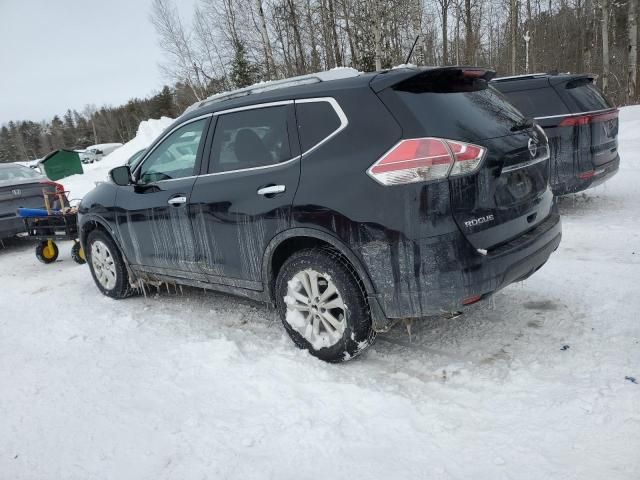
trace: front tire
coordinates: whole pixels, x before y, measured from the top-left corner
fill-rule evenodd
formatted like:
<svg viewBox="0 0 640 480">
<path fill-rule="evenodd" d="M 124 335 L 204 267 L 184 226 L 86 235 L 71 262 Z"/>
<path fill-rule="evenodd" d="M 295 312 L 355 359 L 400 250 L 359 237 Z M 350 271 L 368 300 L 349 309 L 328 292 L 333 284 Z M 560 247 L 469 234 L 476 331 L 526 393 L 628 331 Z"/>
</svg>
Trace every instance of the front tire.
<svg viewBox="0 0 640 480">
<path fill-rule="evenodd" d="M 133 292 L 130 282 L 129 275 L 121 254 L 115 243 L 109 235 L 100 230 L 94 230 L 89 235 L 87 239 L 85 252 L 91 273 L 98 289 L 105 295 L 115 299 L 121 299 L 131 296 Z"/>
<path fill-rule="evenodd" d="M 338 252 L 326 249 L 306 249 L 292 255 L 281 268 L 276 279 L 276 303 L 285 329 L 296 345 L 300 348 L 308 350 L 311 354 L 325 361 L 334 363 L 346 361 L 356 357 L 372 344 L 375 338 L 369 307 L 366 301 L 364 290 L 355 273 Z"/>
</svg>

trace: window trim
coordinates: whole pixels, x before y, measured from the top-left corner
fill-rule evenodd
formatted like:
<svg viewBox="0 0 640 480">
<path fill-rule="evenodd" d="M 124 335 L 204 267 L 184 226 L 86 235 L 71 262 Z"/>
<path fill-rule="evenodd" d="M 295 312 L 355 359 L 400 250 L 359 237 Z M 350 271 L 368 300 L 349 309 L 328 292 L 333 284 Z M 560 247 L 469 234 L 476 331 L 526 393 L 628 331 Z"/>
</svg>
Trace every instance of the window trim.
<svg viewBox="0 0 640 480">
<path fill-rule="evenodd" d="M 144 164 L 159 145 L 163 143 L 169 136 L 182 127 L 194 122 L 214 116 L 213 113 L 209 113 L 190 119 L 179 124 L 174 127 L 161 137 L 155 144 L 151 150 L 147 152 L 142 160 L 140 160 L 132 173 L 132 176 L 136 182 L 139 180 L 138 175 L 141 169 Z M 173 179 L 159 180 L 146 185 L 151 185 L 163 182 L 167 182 L 188 179 L 198 175 L 192 175 Z M 204 137 L 201 141 L 206 141 L 206 124 L 204 132 L 203 130 Z M 196 164 L 197 162 L 197 156 L 196 158 Z"/>
<path fill-rule="evenodd" d="M 249 105 L 246 106 L 233 108 L 212 113 L 215 117 L 226 114 L 271 107 L 294 105 L 294 100 L 283 100 L 285 101 L 280 101 Z M 220 172 L 205 173 L 196 176 L 200 177 L 206 177 L 210 176 L 249 171 L 260 170 L 289 164 L 301 158 L 301 155 L 297 155 L 288 160 L 274 164 L 248 168 L 231 170 Z M 212 147 L 215 135 L 215 129 L 208 148 L 212 149 Z M 210 151 L 208 155 L 212 155 Z M 217 128 L 217 121 L 216 123 L 216 130 Z"/>
<path fill-rule="evenodd" d="M 553 119 L 557 118 L 586 115 L 606 112 L 616 110 L 616 107 L 612 107 L 598 110 L 587 111 L 583 112 L 579 112 L 564 114 L 548 116 L 534 117 L 535 120 Z"/>
<path fill-rule="evenodd" d="M 337 100 L 333 97 L 313 97 L 299 99 L 250 105 L 221 111 L 213 113 L 216 116 L 222 114 L 268 107 L 294 104 L 301 103 L 315 103 L 326 102 L 330 104 L 339 118 L 340 124 L 337 129 L 332 132 L 323 139 L 302 153 L 286 161 L 270 165 L 225 171 L 202 174 L 198 177 L 205 177 L 260 170 L 283 166 L 298 160 L 311 153 L 345 129 L 349 123 L 346 115 Z M 299 135 L 296 124 L 296 134 Z"/>
<path fill-rule="evenodd" d="M 292 163 L 311 153 L 347 128 L 349 122 L 347 117 L 337 100 L 333 97 L 313 97 L 311 98 L 294 99 L 242 106 L 214 112 L 195 117 L 179 124 L 166 133 L 145 156 L 139 163 L 132 175 L 137 182 L 137 174 L 144 163 L 157 147 L 170 135 L 176 130 L 189 123 L 209 117 L 215 118 L 224 114 L 277 106 L 294 105 L 298 103 L 313 103 L 326 102 L 330 104 L 339 118 L 340 124 L 337 129 L 308 149 L 300 154 L 286 161 L 270 165 L 218 172 L 199 174 L 181 178 L 160 180 L 156 183 L 176 181 L 190 178 L 214 176 L 242 172 L 246 172 L 274 168 Z M 295 128 L 297 136 L 299 134 L 297 124 Z"/>
</svg>

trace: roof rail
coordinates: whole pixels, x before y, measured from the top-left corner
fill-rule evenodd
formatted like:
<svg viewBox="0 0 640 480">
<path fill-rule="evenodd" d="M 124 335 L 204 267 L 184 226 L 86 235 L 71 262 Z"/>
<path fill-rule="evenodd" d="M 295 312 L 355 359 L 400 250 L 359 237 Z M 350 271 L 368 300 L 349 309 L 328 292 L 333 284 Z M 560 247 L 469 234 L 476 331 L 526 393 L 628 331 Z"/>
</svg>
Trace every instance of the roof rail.
<svg viewBox="0 0 640 480">
<path fill-rule="evenodd" d="M 544 73 L 542 72 L 540 73 L 524 74 L 518 75 L 499 77 L 494 78 L 492 81 L 497 81 L 519 79 L 537 78 L 544 77 L 550 75 L 549 73 Z"/>
<path fill-rule="evenodd" d="M 222 101 L 249 95 L 287 87 L 316 83 L 333 80 L 356 77 L 362 74 L 355 69 L 347 67 L 339 67 L 331 70 L 305 75 L 287 78 L 286 79 L 262 82 L 246 87 L 227 92 L 215 94 L 201 101 L 195 103 L 188 107 L 183 114 L 201 107 Z"/>
</svg>

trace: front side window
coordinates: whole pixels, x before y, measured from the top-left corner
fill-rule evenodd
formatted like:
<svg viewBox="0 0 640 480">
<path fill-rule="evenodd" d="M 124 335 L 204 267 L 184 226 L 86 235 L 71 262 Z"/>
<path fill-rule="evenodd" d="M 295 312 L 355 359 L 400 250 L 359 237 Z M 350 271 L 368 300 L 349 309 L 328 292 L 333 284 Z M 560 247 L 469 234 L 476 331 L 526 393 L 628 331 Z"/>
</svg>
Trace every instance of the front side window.
<svg viewBox="0 0 640 480">
<path fill-rule="evenodd" d="M 182 178 L 193 175 L 199 146 L 203 138 L 207 119 L 202 119 L 184 125 L 164 139 L 147 158 L 141 166 L 138 183 L 147 184 L 159 181 Z"/>
<path fill-rule="evenodd" d="M 283 162 L 291 159 L 291 153 L 288 130 L 288 106 L 276 106 L 248 110 L 220 115 L 217 122 L 212 148 L 209 173 L 216 173 L 271 165 Z"/>
</svg>

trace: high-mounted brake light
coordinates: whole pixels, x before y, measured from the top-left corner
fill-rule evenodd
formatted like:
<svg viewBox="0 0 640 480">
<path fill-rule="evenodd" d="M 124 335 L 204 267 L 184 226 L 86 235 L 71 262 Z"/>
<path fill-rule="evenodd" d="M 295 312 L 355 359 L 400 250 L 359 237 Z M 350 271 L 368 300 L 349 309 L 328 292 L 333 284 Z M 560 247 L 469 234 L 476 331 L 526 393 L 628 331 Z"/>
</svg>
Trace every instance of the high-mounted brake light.
<svg viewBox="0 0 640 480">
<path fill-rule="evenodd" d="M 374 180 L 386 186 L 445 179 L 449 176 L 458 176 L 473 173 L 479 168 L 486 149 L 482 147 L 462 142 L 430 137 L 400 140 L 397 144 L 370 167 L 367 172 Z"/>
<path fill-rule="evenodd" d="M 590 114 L 573 116 L 564 118 L 558 125 L 560 127 L 579 126 L 594 123 L 606 121 L 613 119 L 618 118 L 619 110 L 609 112 Z"/>
<path fill-rule="evenodd" d="M 469 69 L 464 69 L 463 68 L 462 73 L 464 77 L 473 78 L 482 78 L 486 76 L 489 72 L 485 69 L 471 69 L 467 68 Z"/>
</svg>

